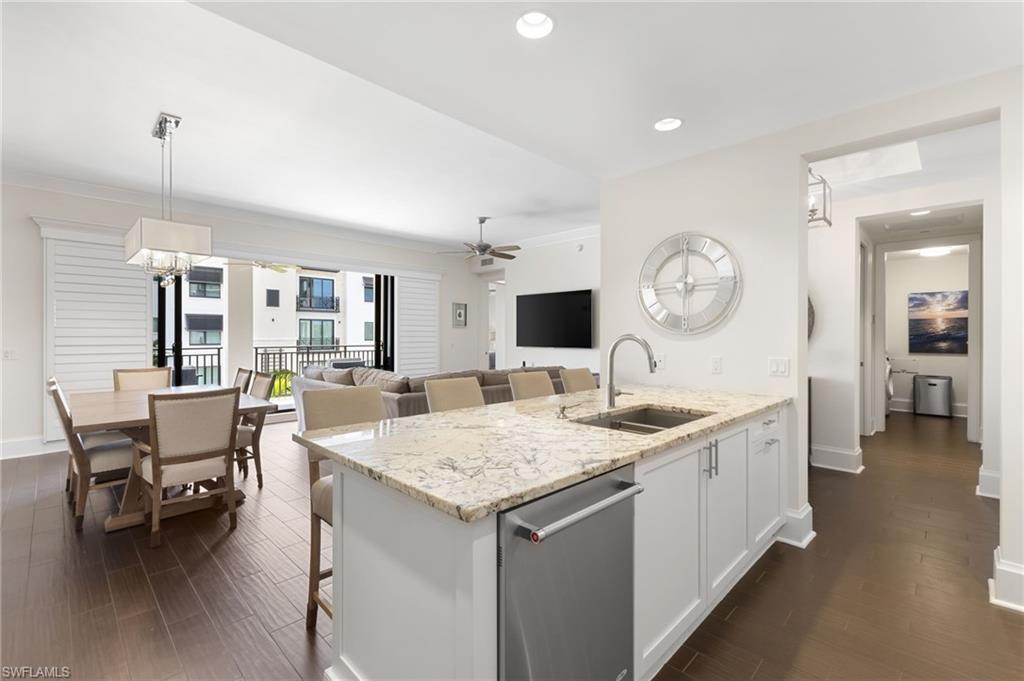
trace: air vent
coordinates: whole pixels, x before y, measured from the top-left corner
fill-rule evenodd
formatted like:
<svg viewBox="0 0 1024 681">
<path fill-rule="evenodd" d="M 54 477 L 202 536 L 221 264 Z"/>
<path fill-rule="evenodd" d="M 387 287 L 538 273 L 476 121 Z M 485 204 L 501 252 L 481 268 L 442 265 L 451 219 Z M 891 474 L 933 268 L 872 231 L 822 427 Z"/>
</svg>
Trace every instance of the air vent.
<svg viewBox="0 0 1024 681">
<path fill-rule="evenodd" d="M 494 257 L 488 257 L 486 258 L 481 258 L 480 262 L 480 266 L 484 267 L 489 266 L 494 264 Z"/>
</svg>

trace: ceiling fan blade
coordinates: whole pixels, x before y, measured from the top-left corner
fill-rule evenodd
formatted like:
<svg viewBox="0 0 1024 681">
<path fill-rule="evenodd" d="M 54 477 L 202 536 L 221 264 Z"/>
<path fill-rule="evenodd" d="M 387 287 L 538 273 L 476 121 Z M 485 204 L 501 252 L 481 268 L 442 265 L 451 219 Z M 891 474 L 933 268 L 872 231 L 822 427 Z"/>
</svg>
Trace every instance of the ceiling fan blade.
<svg viewBox="0 0 1024 681">
<path fill-rule="evenodd" d="M 487 255 L 499 258 L 508 260 L 515 259 L 516 256 L 509 254 L 501 252 L 496 251 L 492 249 L 488 251 Z"/>
<path fill-rule="evenodd" d="M 435 252 L 435 254 L 444 255 L 448 255 L 465 254 L 468 252 L 464 250 L 459 250 L 457 251 L 445 251 Z M 475 251 L 473 253 L 475 256 Z"/>
<path fill-rule="evenodd" d="M 519 245 L 504 245 L 500 246 L 495 246 L 490 249 L 496 251 L 505 251 L 503 252 L 512 251 L 517 251 L 522 249 Z"/>
<path fill-rule="evenodd" d="M 475 253 L 471 253 L 465 257 L 465 260 L 468 261 L 473 260 L 471 259 L 475 258 L 479 256 L 474 252 Z"/>
<path fill-rule="evenodd" d="M 467 247 L 470 251 L 476 252 L 477 250 L 477 245 L 469 242 L 463 242 L 463 245 Z"/>
<path fill-rule="evenodd" d="M 272 263 L 267 266 L 270 270 L 280 273 L 285 273 L 290 270 L 290 266 L 276 263 Z"/>
</svg>

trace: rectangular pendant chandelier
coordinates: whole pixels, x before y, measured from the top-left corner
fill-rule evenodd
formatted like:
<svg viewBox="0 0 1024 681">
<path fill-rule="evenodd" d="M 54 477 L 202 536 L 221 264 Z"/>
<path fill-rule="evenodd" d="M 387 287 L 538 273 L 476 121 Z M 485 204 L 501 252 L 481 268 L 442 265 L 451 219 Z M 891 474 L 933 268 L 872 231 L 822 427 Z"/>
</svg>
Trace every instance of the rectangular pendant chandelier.
<svg viewBox="0 0 1024 681">
<path fill-rule="evenodd" d="M 126 234 L 124 242 L 126 263 L 140 265 L 148 271 L 157 274 L 169 271 L 187 272 L 194 265 L 212 256 L 212 232 L 210 227 L 166 220 L 141 217 Z"/>
</svg>

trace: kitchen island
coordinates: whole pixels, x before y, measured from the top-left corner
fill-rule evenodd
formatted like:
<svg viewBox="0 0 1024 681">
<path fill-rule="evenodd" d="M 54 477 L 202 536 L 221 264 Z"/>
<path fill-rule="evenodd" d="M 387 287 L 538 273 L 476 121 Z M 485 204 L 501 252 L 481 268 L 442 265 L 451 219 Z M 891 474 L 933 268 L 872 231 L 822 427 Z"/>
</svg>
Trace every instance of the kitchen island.
<svg viewBox="0 0 1024 681">
<path fill-rule="evenodd" d="M 773 540 L 783 523 L 786 398 L 655 386 L 629 386 L 614 410 L 606 411 L 599 390 L 295 434 L 295 441 L 334 461 L 333 585 L 334 621 L 332 665 L 325 674 L 331 679 L 490 679 L 499 677 L 499 523 L 502 513 L 610 472 L 626 470 L 642 494 L 636 494 L 631 542 L 623 549 L 632 549 L 632 659 L 621 679 L 650 678 Z M 615 415 L 650 406 L 694 419 L 666 430 L 634 431 L 613 424 Z"/>
</svg>

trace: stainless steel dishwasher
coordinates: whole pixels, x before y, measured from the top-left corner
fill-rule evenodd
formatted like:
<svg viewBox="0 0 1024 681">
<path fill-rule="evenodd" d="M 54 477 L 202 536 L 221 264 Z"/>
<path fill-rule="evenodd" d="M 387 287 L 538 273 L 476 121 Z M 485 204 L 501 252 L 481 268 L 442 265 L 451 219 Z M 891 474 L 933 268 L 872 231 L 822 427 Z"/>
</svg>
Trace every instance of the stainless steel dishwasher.
<svg viewBox="0 0 1024 681">
<path fill-rule="evenodd" d="M 567 680 L 632 681 L 633 677 L 633 546 L 634 498 L 643 488 L 635 483 L 632 464 L 499 514 L 499 678 L 505 680 Z"/>
</svg>

